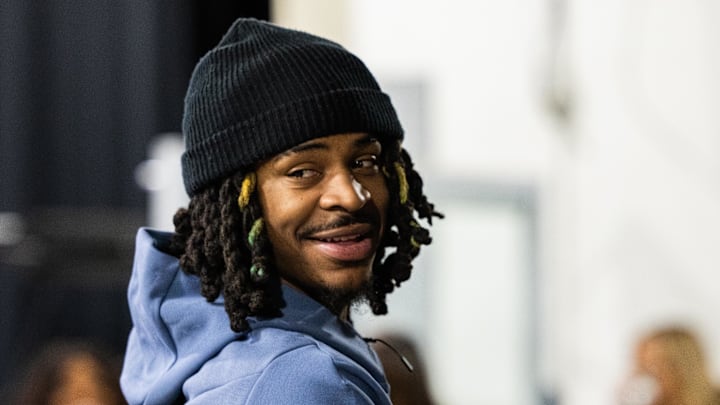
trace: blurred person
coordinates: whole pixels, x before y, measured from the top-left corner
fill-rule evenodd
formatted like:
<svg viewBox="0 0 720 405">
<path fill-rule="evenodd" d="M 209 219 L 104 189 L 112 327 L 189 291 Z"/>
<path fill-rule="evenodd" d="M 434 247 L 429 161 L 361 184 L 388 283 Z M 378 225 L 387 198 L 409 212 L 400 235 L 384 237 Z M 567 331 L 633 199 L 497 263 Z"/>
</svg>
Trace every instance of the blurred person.
<svg viewBox="0 0 720 405">
<path fill-rule="evenodd" d="M 82 341 L 59 340 L 48 344 L 32 359 L 14 390 L 15 394 L 9 403 L 19 405 L 116 405 L 125 404 L 118 381 L 120 372 L 119 362 L 115 362 L 109 354 L 100 347 L 91 343 Z"/>
<path fill-rule="evenodd" d="M 393 405 L 430 405 L 434 403 L 428 383 L 424 363 L 420 352 L 414 341 L 406 335 L 397 333 L 389 333 L 381 336 L 375 340 L 386 344 L 375 345 L 375 349 L 382 363 L 390 388 L 391 401 Z"/>
<path fill-rule="evenodd" d="M 403 131 L 392 103 L 361 60 L 334 42 L 306 33 L 251 19 L 238 19 L 215 48 L 201 58 L 192 75 L 185 100 L 183 131 L 186 149 L 182 157 L 182 176 L 191 202 L 174 215 L 175 233 L 144 229 L 138 232 L 134 267 L 128 292 L 133 326 L 128 342 L 120 385 L 130 404 L 217 403 L 281 404 L 389 404 L 388 385 L 378 359 L 369 342 L 357 333 L 348 317 L 351 304 L 367 302 L 375 314 L 387 313 L 386 295 L 410 277 L 413 259 L 431 242 L 429 232 L 417 221 L 441 216 L 423 194 L 422 181 L 402 145 Z"/>
<path fill-rule="evenodd" d="M 709 376 L 705 356 L 697 336 L 688 329 L 680 327 L 668 327 L 653 331 L 640 339 L 636 344 L 634 358 L 634 371 L 622 390 L 620 404 L 625 405 L 720 405 L 720 395 Z"/>
</svg>

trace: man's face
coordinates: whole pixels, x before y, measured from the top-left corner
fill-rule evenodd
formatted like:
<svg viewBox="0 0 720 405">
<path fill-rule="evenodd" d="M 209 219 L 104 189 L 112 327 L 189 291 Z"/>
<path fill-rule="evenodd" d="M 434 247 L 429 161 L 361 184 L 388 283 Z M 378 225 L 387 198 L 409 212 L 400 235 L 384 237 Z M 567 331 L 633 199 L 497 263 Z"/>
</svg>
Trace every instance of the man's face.
<svg viewBox="0 0 720 405">
<path fill-rule="evenodd" d="M 385 227 L 389 197 L 385 179 L 379 167 L 381 146 L 377 140 L 365 133 L 351 133 L 313 139 L 276 156 L 260 165 L 257 170 L 258 189 L 261 206 L 277 269 L 284 280 L 336 311 L 345 306 L 365 288 L 370 278 L 373 260 Z"/>
</svg>

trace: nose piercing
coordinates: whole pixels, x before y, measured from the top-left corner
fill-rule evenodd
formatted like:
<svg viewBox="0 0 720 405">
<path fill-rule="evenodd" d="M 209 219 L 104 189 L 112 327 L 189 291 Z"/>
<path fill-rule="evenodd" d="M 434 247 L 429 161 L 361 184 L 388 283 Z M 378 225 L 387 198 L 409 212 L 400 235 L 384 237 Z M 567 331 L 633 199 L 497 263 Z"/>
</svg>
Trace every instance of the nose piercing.
<svg viewBox="0 0 720 405">
<path fill-rule="evenodd" d="M 361 191 L 362 195 L 366 200 L 371 198 L 371 194 L 370 191 L 361 186 Z"/>
<path fill-rule="evenodd" d="M 371 196 L 370 192 L 358 181 L 354 178 L 353 179 L 353 184 L 356 194 L 364 200 L 368 200 Z"/>
</svg>

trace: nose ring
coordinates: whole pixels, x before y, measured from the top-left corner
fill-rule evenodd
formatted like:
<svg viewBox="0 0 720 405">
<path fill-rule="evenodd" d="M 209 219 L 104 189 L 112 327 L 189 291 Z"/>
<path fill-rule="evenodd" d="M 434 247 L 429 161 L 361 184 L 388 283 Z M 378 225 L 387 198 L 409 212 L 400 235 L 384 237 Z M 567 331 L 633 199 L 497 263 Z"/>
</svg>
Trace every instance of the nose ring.
<svg viewBox="0 0 720 405">
<path fill-rule="evenodd" d="M 356 194 L 363 198 L 365 200 L 367 200 L 371 198 L 371 194 L 369 190 L 368 190 L 358 181 L 354 178 L 353 178 Z"/>
</svg>

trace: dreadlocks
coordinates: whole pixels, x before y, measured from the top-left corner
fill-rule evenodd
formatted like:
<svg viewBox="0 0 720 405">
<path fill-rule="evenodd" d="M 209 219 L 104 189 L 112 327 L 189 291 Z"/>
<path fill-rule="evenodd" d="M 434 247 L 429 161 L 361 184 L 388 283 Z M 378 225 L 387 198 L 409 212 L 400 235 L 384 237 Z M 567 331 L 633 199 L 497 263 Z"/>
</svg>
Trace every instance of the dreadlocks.
<svg viewBox="0 0 720 405">
<path fill-rule="evenodd" d="M 202 295 L 210 302 L 215 301 L 222 293 L 232 329 L 237 332 L 249 330 L 247 316 L 276 317 L 281 315 L 280 309 L 285 305 L 282 295 L 280 276 L 273 266 L 269 240 L 264 227 L 261 210 L 255 189 L 255 174 L 240 172 L 207 187 L 192 198 L 187 209 L 181 208 L 174 216 L 175 231 L 171 248 L 172 252 L 180 257 L 180 265 L 184 271 L 200 278 Z M 393 142 L 383 154 L 382 170 L 386 178 L 390 196 L 387 230 L 377 251 L 373 265 L 372 287 L 367 299 L 374 314 L 387 314 L 386 295 L 410 277 L 413 259 L 419 254 L 421 246 L 431 244 L 430 232 L 420 224 L 417 219 L 424 219 L 432 226 L 432 216 L 442 218 L 423 193 L 423 181 L 415 170 L 409 154 L 399 144 Z M 386 248 L 396 248 L 385 258 Z"/>
</svg>

